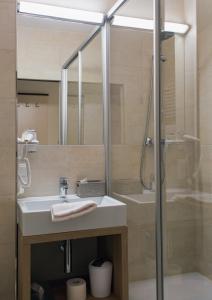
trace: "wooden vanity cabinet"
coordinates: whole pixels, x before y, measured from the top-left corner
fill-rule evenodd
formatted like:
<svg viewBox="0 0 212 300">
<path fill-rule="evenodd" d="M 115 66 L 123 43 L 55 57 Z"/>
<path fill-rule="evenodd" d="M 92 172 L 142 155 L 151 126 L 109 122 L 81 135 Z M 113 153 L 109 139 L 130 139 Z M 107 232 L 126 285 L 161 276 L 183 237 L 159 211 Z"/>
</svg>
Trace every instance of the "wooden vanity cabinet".
<svg viewBox="0 0 212 300">
<path fill-rule="evenodd" d="M 98 243 L 98 251 L 99 255 L 109 258 L 113 263 L 113 277 L 112 292 L 111 296 L 106 299 L 111 300 L 128 300 L 128 258 L 127 247 L 128 249 L 127 240 L 127 229 L 126 225 L 121 227 L 116 227 L 99 229 L 78 231 L 43 235 L 23 236 L 19 228 L 18 237 L 18 300 L 31 300 L 31 248 L 33 244 L 47 243 L 65 240 L 72 240 L 93 237 L 97 237 Z M 64 294 L 57 298 L 60 300 L 66 299 Z M 96 299 L 88 295 L 88 300 L 93 300 Z"/>
</svg>

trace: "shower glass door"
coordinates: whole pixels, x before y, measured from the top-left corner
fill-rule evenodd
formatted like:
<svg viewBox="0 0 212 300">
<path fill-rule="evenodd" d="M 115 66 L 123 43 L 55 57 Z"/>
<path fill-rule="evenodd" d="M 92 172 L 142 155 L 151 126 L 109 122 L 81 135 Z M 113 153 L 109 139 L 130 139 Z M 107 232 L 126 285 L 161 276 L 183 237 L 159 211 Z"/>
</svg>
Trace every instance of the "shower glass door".
<svg viewBox="0 0 212 300">
<path fill-rule="evenodd" d="M 128 245 L 129 257 L 129 300 L 156 300 L 156 271 L 155 214 L 156 210 L 155 193 L 154 150 L 153 142 L 154 140 L 154 114 L 153 91 L 153 31 L 111 26 L 110 39 L 110 77 L 111 137 L 112 147 L 111 151 L 112 161 L 111 165 L 112 177 L 112 196 L 122 201 L 127 204 L 128 216 L 128 229 L 129 241 Z M 153 19 L 153 1 L 146 1 L 146 6 L 140 1 L 131 0 L 118 11 L 117 15 L 147 19 Z"/>
<path fill-rule="evenodd" d="M 191 26 L 186 34 L 161 34 L 162 59 L 161 66 L 161 131 L 162 137 L 161 144 L 163 156 L 161 163 L 163 170 L 164 236 L 164 266 L 165 300 L 192 300 L 196 299 L 206 300 L 211 299 L 212 291 L 212 183 L 211 169 L 212 165 L 211 158 L 211 120 L 212 106 L 211 102 L 212 90 L 211 86 L 212 48 L 211 32 L 212 28 L 212 1 L 185 1 L 181 1 L 165 0 L 165 21 L 185 22 Z"/>
</svg>

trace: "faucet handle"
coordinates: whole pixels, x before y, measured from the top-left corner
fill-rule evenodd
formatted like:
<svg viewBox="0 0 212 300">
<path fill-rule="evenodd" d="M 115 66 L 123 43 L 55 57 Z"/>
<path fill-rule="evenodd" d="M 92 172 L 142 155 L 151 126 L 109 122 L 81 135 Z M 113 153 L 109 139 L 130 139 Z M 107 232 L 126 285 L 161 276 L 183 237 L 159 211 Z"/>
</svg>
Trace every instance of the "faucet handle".
<svg viewBox="0 0 212 300">
<path fill-rule="evenodd" d="M 59 180 L 59 190 L 60 198 L 65 199 L 68 192 L 68 188 L 69 188 L 68 184 L 67 179 L 66 177 L 60 177 Z"/>
</svg>

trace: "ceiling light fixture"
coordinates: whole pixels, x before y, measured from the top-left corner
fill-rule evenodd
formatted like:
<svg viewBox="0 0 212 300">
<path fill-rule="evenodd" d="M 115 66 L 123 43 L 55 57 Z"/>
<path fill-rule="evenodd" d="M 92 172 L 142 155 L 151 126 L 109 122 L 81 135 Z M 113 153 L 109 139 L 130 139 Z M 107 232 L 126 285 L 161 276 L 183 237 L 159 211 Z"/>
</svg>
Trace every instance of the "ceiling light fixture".
<svg viewBox="0 0 212 300">
<path fill-rule="evenodd" d="M 149 30 L 153 30 L 154 28 L 154 24 L 153 20 L 144 19 L 129 17 L 115 15 L 112 21 L 112 25 L 117 26 L 131 28 Z M 188 32 L 189 28 L 190 27 L 186 24 L 175 23 L 169 22 L 165 22 L 165 31 L 168 31 L 180 34 L 185 34 Z"/>
<path fill-rule="evenodd" d="M 103 13 L 73 9 L 65 7 L 36 3 L 32 2 L 21 1 L 18 5 L 18 12 L 21 13 L 28 14 L 41 17 L 47 17 L 66 20 L 83 23 L 90 24 L 99 25 L 103 24 L 105 17 Z M 115 15 L 112 20 L 112 25 L 116 26 L 149 30 L 153 30 L 154 26 L 153 20 L 144 19 L 129 17 Z M 165 22 L 165 31 L 170 31 L 176 33 L 182 34 L 186 34 L 190 28 L 188 25 L 184 24 L 169 22 Z M 120 2 L 125 2 L 122 0 L 120 0 Z"/>
<path fill-rule="evenodd" d="M 91 24 L 98 25 L 102 24 L 104 20 L 104 14 L 96 12 L 87 11 L 57 6 L 43 4 L 31 2 L 21 1 L 20 2 L 18 6 L 18 12 L 26 14 L 29 14 L 42 17 L 48 17 L 60 19 L 69 20 L 75 22 L 87 23 Z"/>
</svg>

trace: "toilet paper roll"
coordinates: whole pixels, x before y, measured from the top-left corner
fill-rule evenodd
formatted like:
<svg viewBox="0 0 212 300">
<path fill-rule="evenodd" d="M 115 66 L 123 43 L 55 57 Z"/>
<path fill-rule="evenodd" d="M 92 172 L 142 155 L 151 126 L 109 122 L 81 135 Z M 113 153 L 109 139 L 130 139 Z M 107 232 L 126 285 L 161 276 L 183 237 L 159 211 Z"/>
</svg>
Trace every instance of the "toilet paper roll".
<svg viewBox="0 0 212 300">
<path fill-rule="evenodd" d="M 66 282 L 67 288 L 67 300 L 86 300 L 86 282 L 84 279 L 78 278 L 73 278 L 75 279 L 71 279 Z"/>
</svg>

